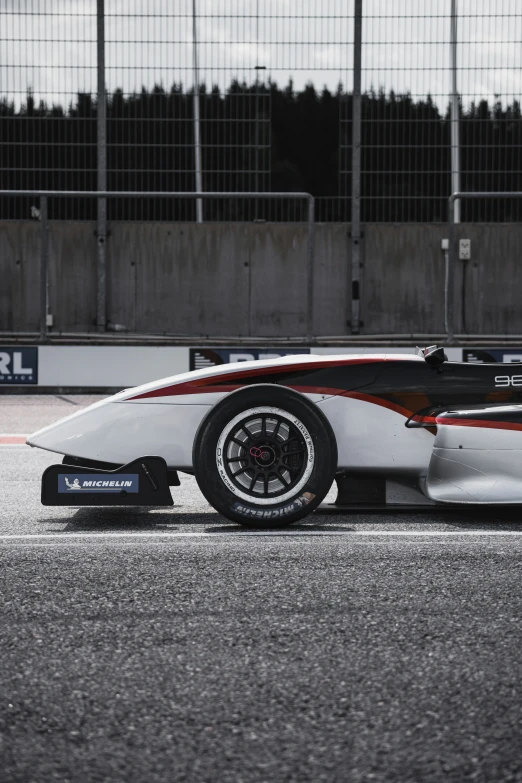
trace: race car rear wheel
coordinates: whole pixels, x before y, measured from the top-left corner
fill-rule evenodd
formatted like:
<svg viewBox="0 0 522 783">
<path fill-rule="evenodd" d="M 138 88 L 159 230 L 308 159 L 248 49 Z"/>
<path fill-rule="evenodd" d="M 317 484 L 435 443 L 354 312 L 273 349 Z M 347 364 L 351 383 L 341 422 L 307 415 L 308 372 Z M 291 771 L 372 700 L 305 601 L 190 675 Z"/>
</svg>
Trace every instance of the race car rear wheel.
<svg viewBox="0 0 522 783">
<path fill-rule="evenodd" d="M 333 481 L 337 464 L 337 447 L 331 426 L 319 409 L 302 395 L 292 390 L 269 384 L 258 384 L 232 393 L 215 405 L 202 422 L 195 437 L 193 459 L 196 478 L 201 491 L 214 508 L 233 521 L 258 527 L 278 527 L 290 524 L 311 512 L 325 497 Z"/>
</svg>

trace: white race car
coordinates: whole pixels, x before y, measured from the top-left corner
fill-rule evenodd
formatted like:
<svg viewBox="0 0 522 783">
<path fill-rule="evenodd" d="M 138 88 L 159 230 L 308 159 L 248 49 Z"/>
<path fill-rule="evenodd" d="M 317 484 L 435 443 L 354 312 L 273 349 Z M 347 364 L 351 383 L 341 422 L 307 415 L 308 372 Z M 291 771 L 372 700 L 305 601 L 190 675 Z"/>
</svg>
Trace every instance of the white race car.
<svg viewBox="0 0 522 783">
<path fill-rule="evenodd" d="M 290 524 L 314 510 L 323 500 L 337 476 L 341 502 L 386 503 L 392 487 L 423 503 L 462 503 L 522 504 L 522 373 L 519 365 L 448 363 L 442 349 L 432 346 L 416 355 L 291 356 L 202 369 L 122 391 L 29 436 L 27 444 L 64 455 L 63 463 L 47 469 L 42 480 L 42 503 L 53 505 L 173 505 L 169 487 L 179 484 L 177 470 L 195 475 L 200 489 L 212 506 L 230 519 L 243 524 L 271 527 Z"/>
</svg>

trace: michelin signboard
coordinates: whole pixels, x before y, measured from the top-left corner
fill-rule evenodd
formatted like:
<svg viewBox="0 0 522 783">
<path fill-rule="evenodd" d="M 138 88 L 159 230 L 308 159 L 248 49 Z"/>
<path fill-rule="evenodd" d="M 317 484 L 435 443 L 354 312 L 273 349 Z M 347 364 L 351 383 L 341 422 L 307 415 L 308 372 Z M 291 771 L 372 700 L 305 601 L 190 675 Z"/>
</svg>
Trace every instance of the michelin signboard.
<svg viewBox="0 0 522 783">
<path fill-rule="evenodd" d="M 0 347 L 0 385 L 12 384 L 21 385 L 38 383 L 38 347 Z"/>
</svg>

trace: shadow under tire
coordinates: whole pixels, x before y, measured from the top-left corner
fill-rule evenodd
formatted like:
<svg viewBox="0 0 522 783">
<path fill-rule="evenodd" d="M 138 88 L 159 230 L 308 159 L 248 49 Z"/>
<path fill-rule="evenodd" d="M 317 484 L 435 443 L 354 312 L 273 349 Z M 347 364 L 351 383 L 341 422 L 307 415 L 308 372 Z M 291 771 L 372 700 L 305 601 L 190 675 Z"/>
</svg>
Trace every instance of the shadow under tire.
<svg viewBox="0 0 522 783">
<path fill-rule="evenodd" d="M 257 384 L 231 393 L 215 405 L 201 422 L 195 437 L 193 449 L 193 464 L 198 485 L 208 502 L 219 512 L 231 520 L 247 526 L 270 528 L 287 526 L 312 512 L 323 500 L 330 488 L 337 468 L 337 445 L 331 425 L 318 407 L 304 396 L 290 389 L 270 384 Z"/>
</svg>

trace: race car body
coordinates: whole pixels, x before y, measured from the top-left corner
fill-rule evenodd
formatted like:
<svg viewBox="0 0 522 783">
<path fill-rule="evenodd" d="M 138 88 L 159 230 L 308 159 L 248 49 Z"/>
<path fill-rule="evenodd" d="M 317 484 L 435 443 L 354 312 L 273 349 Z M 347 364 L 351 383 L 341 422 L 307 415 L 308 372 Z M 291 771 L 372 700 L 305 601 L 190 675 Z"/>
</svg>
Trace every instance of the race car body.
<svg viewBox="0 0 522 783">
<path fill-rule="evenodd" d="M 429 497 L 439 502 L 463 504 L 469 503 L 514 504 L 522 503 L 522 405 L 494 406 L 489 405 L 471 409 L 451 410 L 437 416 L 437 432 L 427 478 L 426 489 Z"/>
<path fill-rule="evenodd" d="M 206 368 L 123 391 L 28 437 L 28 444 L 65 455 L 65 463 L 117 469 L 148 453 L 163 459 L 169 469 L 195 473 L 202 491 L 219 510 L 240 522 L 245 516 L 237 504 L 267 514 L 308 494 L 314 496 L 300 508 L 291 507 L 286 522 L 310 512 L 325 495 L 336 473 L 410 481 L 437 502 L 498 502 L 498 492 L 488 500 L 487 491 L 478 501 L 473 494 L 443 488 L 452 482 L 452 470 L 440 467 L 448 457 L 444 450 L 456 450 L 442 433 L 482 429 L 481 438 L 490 439 L 492 454 L 500 441 L 502 451 L 518 450 L 518 422 L 511 420 L 511 428 L 495 426 L 496 408 L 511 406 L 509 414 L 516 419 L 522 399 L 522 375 L 516 375 L 516 365 L 472 364 L 445 361 L 442 349 L 431 348 L 418 355 L 293 356 Z M 485 417 L 449 413 L 487 408 Z M 517 478 L 518 455 L 513 457 L 512 473 Z M 510 502 L 522 502 L 522 490 L 516 498 L 510 493 Z M 469 422 L 461 426 L 454 424 L 458 418 Z"/>
</svg>

